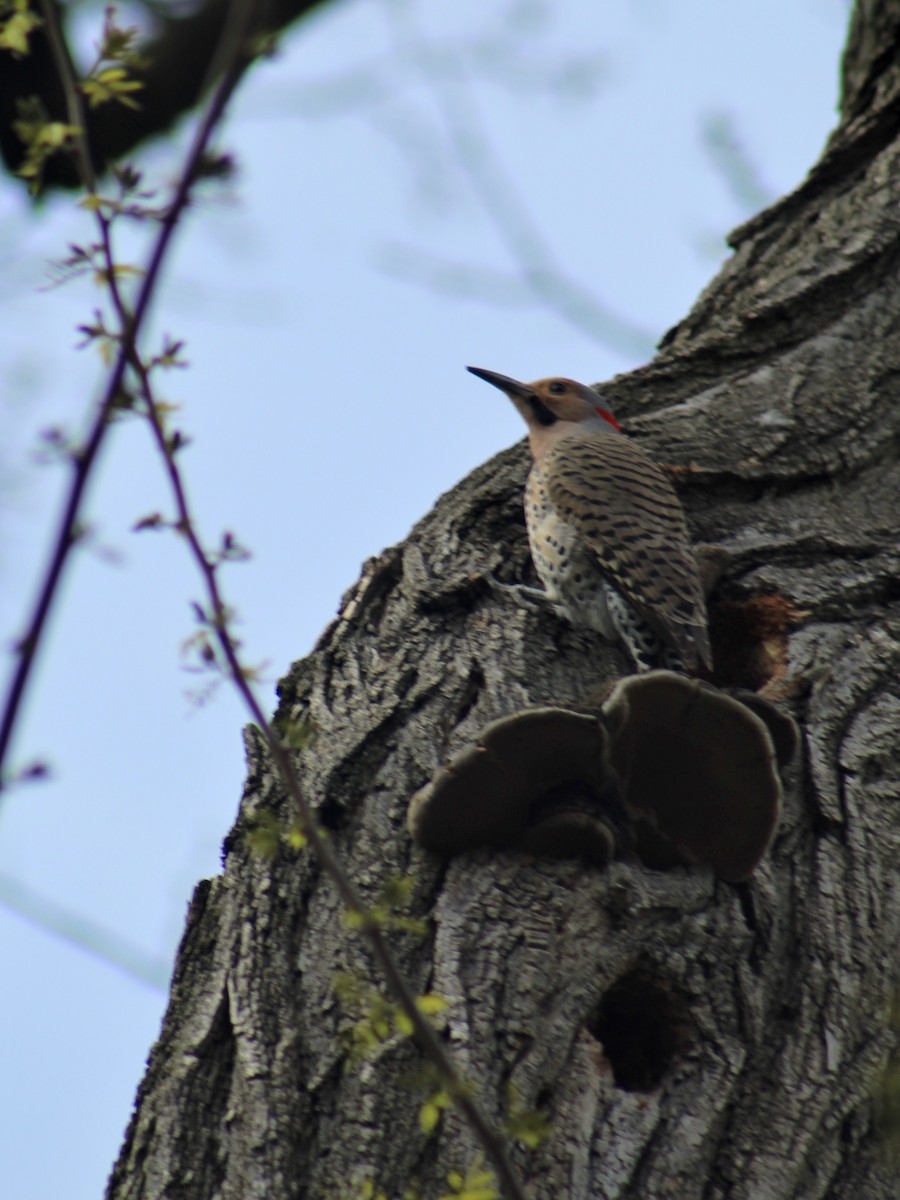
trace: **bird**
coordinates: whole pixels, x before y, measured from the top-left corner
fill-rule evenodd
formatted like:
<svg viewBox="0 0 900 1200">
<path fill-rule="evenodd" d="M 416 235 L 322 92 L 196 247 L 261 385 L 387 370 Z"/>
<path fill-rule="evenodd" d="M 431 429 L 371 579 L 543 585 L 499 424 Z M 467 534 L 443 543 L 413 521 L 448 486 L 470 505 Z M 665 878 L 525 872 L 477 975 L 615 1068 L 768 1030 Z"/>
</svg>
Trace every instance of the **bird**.
<svg viewBox="0 0 900 1200">
<path fill-rule="evenodd" d="M 568 378 L 546 378 L 528 384 L 486 369 L 469 366 L 468 371 L 506 393 L 526 422 L 533 462 L 525 488 L 525 515 L 532 558 L 543 589 L 511 585 L 525 599 L 548 599 L 572 625 L 596 630 L 608 641 L 622 644 L 639 673 L 660 668 L 689 673 L 712 664 L 705 599 L 696 559 L 689 540 L 683 508 L 668 478 L 646 452 L 626 435 L 596 390 Z"/>
</svg>

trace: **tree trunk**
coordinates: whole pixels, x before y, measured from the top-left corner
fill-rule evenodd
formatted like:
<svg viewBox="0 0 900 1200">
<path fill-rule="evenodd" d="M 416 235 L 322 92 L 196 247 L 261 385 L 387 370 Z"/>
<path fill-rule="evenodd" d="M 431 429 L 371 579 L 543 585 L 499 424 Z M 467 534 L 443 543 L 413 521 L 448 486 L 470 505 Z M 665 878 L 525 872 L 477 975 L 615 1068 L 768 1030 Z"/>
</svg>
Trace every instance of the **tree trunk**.
<svg viewBox="0 0 900 1200">
<path fill-rule="evenodd" d="M 311 656 L 294 666 L 281 685 L 281 714 L 312 719 L 316 741 L 297 753 L 304 789 L 363 896 L 374 903 L 387 880 L 411 875 L 410 912 L 426 918 L 427 933 L 388 933 L 411 986 L 445 997 L 445 1040 L 496 1125 L 515 1107 L 544 1115 L 549 1129 L 536 1149 L 511 1141 L 511 1157 L 530 1198 L 895 1198 L 900 1190 L 889 1099 L 900 1072 L 895 1006 L 900 945 L 897 868 L 900 827 L 900 462 L 900 0 L 858 0 L 845 61 L 842 122 L 804 185 L 734 234 L 735 254 L 647 367 L 612 382 L 605 393 L 630 432 L 676 472 L 694 538 L 730 552 L 710 607 L 718 683 L 768 688 L 797 717 L 804 746 L 788 777 L 781 823 L 771 853 L 747 884 L 725 885 L 704 868 L 657 871 L 618 861 L 606 869 L 486 850 L 445 861 L 411 843 L 404 824 L 409 797 L 490 720 L 532 704 L 575 702 L 628 669 L 619 651 L 551 614 L 520 609 L 484 580 L 531 578 L 520 496 L 528 464 L 524 444 L 503 452 L 443 497 L 405 542 L 370 562 Z M 289 821 L 288 803 L 257 734 L 248 733 L 249 780 L 221 876 L 198 885 L 176 967 L 171 1001 L 109 1189 L 108 1197 L 249 1200 L 448 1192 L 447 1172 L 468 1170 L 480 1149 L 471 1129 L 449 1108 L 430 1135 L 418 1123 L 429 1084 L 415 1043 L 397 1034 L 360 1060 L 347 1052 L 353 1006 L 335 997 L 334 978 L 376 983 L 372 958 L 309 850 L 254 854 L 244 835 L 265 811 Z"/>
</svg>

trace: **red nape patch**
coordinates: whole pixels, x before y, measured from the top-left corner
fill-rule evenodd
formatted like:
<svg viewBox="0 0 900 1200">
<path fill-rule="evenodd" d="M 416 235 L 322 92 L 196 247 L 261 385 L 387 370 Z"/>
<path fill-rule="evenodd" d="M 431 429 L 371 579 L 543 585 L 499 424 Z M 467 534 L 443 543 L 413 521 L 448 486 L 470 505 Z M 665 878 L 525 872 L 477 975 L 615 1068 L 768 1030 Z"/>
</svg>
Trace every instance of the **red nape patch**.
<svg viewBox="0 0 900 1200">
<path fill-rule="evenodd" d="M 621 432 L 621 427 L 617 421 L 609 411 L 600 407 L 596 407 L 594 411 L 617 430 Z"/>
</svg>

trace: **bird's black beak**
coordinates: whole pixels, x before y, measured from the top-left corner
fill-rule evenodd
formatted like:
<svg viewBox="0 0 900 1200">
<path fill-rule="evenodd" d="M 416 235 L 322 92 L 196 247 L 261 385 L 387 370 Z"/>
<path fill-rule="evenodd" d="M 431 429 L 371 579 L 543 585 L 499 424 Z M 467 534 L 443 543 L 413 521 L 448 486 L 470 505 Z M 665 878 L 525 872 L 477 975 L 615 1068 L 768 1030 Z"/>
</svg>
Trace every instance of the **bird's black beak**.
<svg viewBox="0 0 900 1200">
<path fill-rule="evenodd" d="M 471 366 L 465 368 L 471 373 L 505 392 L 510 398 L 517 397 L 524 399 L 534 399 L 534 392 L 530 387 L 510 377 L 488 370 Z"/>
</svg>

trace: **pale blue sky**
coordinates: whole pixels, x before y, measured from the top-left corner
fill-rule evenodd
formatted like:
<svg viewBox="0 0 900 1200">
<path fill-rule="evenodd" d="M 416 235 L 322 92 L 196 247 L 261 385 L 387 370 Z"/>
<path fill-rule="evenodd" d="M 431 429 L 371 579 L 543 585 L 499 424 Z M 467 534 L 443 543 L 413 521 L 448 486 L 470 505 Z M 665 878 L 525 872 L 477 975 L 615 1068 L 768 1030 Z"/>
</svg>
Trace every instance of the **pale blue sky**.
<svg viewBox="0 0 900 1200">
<path fill-rule="evenodd" d="M 227 195 L 200 203 L 182 231 L 156 310 L 156 329 L 186 339 L 192 369 L 169 377 L 168 396 L 185 406 L 179 423 L 196 440 L 182 460 L 202 527 L 211 542 L 227 527 L 255 551 L 253 561 L 225 572 L 226 589 L 240 611 L 247 657 L 269 663 L 263 704 L 272 707 L 274 680 L 311 647 L 365 558 L 403 537 L 443 490 L 523 432 L 513 408 L 464 372 L 469 362 L 528 379 L 557 372 L 592 382 L 636 365 L 647 356 L 606 344 L 526 294 L 519 265 L 459 155 L 460 144 L 499 172 L 494 194 L 526 216 L 561 275 L 653 341 L 684 315 L 717 266 L 707 249 L 747 215 L 709 161 L 700 130 L 710 113 L 727 112 L 772 197 L 794 188 L 815 160 L 834 121 L 846 5 L 839 0 L 723 5 L 707 0 L 574 0 L 569 5 L 436 3 L 400 6 L 418 17 L 419 34 L 389 20 L 390 3 L 330 5 L 287 40 L 277 61 L 259 66 L 236 99 L 224 140 L 242 167 Z M 193 631 L 188 603 L 200 590 L 175 537 L 127 532 L 137 518 L 169 504 L 144 428 L 123 423 L 107 448 L 89 501 L 100 544 L 119 559 L 83 551 L 68 574 L 17 744 L 17 758 L 49 757 L 55 778 L 6 798 L 0 818 L 0 895 L 11 896 L 11 881 L 131 942 L 162 963 L 171 963 L 193 882 L 217 870 L 220 844 L 236 813 L 242 787 L 241 708 L 224 690 L 198 710 L 183 695 L 204 682 L 180 669 L 178 646 Z M 9 1200 L 87 1200 L 101 1195 L 163 1007 L 165 996 L 0 906 L 5 982 L 0 1008 L 0 1163 Z M 98 302 L 87 281 L 40 292 L 48 261 L 88 234 L 86 216 L 58 197 L 35 219 L 7 184 L 0 198 L 0 422 L 0 629 L 7 644 L 19 630 L 45 554 L 63 480 L 61 469 L 31 464 L 37 431 L 55 422 L 82 427 L 101 375 L 93 351 L 75 352 L 75 329 Z M 485 271 L 503 303 L 463 298 L 396 277 L 413 254 L 448 267 Z M 548 90 L 541 80 L 575 57 L 586 65 L 570 91 Z M 145 156 L 149 174 L 170 179 L 176 163 L 168 143 Z M 509 34 L 508 12 L 545 9 L 548 23 Z M 427 84 L 421 72 L 422 39 L 429 39 L 443 83 Z M 489 35 L 506 47 L 506 66 L 474 51 Z M 593 96 L 573 87 L 603 66 Z"/>
</svg>

